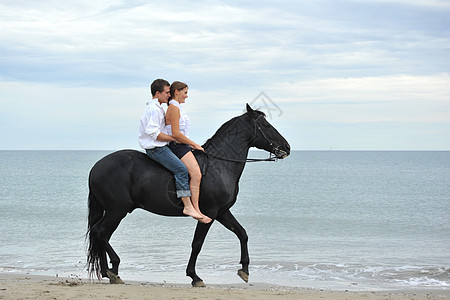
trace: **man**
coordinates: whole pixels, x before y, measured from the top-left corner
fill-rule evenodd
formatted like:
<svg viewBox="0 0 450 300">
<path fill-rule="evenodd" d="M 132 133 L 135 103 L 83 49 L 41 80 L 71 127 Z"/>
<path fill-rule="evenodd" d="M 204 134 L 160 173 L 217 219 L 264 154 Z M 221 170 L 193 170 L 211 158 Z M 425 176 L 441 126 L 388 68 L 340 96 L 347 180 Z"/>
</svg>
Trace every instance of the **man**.
<svg viewBox="0 0 450 300">
<path fill-rule="evenodd" d="M 170 95 L 170 86 L 169 82 L 163 79 L 156 79 L 151 85 L 152 100 L 147 103 L 147 107 L 140 120 L 139 133 L 139 141 L 140 145 L 146 152 L 148 157 L 164 166 L 174 174 L 177 194 L 177 197 L 181 199 L 184 205 L 183 213 L 190 216 L 203 223 L 208 223 L 212 220 L 207 217 L 203 217 L 197 212 L 193 206 L 190 198 L 191 194 L 189 186 L 189 177 L 187 168 L 177 156 L 172 152 L 168 146 L 168 142 L 176 140 L 165 132 L 165 112 L 161 105 L 168 102 Z"/>
</svg>

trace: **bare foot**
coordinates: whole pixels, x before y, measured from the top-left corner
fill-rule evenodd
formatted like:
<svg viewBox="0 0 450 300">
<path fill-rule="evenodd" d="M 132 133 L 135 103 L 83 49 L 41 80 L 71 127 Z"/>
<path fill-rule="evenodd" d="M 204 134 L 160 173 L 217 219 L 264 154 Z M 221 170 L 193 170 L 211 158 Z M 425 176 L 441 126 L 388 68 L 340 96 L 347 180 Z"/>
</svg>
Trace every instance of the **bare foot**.
<svg viewBox="0 0 450 300">
<path fill-rule="evenodd" d="M 205 223 L 209 223 L 213 220 L 199 211 L 196 212 L 199 213 L 202 217 L 203 220 L 205 220 L 204 224 Z"/>
<path fill-rule="evenodd" d="M 209 223 L 213 220 L 212 219 L 205 215 L 201 212 L 199 207 L 198 206 L 198 205 L 193 204 L 193 206 L 196 211 L 200 216 L 201 214 L 202 219 L 206 222 L 203 223 Z"/>
<path fill-rule="evenodd" d="M 198 221 L 206 224 L 211 222 L 212 220 L 212 219 L 202 214 L 197 212 L 194 208 L 195 207 L 186 207 L 182 210 L 184 214 L 192 217 Z"/>
<path fill-rule="evenodd" d="M 202 215 L 197 212 L 191 205 L 191 207 L 187 206 L 188 207 L 184 207 L 183 212 L 183 214 L 190 216 L 196 219 L 198 219 L 202 218 Z"/>
<path fill-rule="evenodd" d="M 202 223 L 207 224 L 211 222 L 212 220 L 212 219 L 206 216 L 204 216 L 198 219 L 197 218 L 195 219 Z"/>
<path fill-rule="evenodd" d="M 183 213 L 186 215 L 190 216 L 199 221 L 206 224 L 211 222 L 213 220 L 208 217 L 198 213 L 193 207 L 186 207 L 183 209 Z"/>
</svg>

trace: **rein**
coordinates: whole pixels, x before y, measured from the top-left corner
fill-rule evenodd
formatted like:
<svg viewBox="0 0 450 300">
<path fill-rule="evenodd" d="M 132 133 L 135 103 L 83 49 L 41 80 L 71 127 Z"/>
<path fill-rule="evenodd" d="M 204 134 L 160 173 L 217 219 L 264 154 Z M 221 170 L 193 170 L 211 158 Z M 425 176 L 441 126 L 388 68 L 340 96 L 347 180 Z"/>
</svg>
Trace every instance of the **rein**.
<svg viewBox="0 0 450 300">
<path fill-rule="evenodd" d="M 204 152 L 204 154 L 208 157 L 210 157 L 221 160 L 226 161 L 239 163 L 252 162 L 273 161 L 277 161 L 279 159 L 276 157 L 272 157 L 272 153 L 270 153 L 269 158 L 262 159 L 254 158 L 248 158 L 244 160 L 231 159 L 217 156 Z"/>
</svg>

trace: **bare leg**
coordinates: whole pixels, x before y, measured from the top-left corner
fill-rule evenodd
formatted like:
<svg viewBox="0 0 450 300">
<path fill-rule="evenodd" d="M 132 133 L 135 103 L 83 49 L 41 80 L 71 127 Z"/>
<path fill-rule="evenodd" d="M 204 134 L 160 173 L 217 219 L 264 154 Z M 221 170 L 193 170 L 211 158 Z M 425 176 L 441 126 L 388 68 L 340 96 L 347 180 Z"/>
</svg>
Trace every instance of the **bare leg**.
<svg viewBox="0 0 450 300">
<path fill-rule="evenodd" d="M 188 152 L 187 154 L 183 156 L 181 160 L 186 166 L 188 170 L 190 177 L 190 182 L 191 198 L 192 204 L 197 213 L 201 215 L 204 222 L 202 223 L 209 223 L 212 219 L 202 213 L 199 206 L 199 202 L 200 186 L 202 174 L 197 161 L 192 152 Z"/>
</svg>

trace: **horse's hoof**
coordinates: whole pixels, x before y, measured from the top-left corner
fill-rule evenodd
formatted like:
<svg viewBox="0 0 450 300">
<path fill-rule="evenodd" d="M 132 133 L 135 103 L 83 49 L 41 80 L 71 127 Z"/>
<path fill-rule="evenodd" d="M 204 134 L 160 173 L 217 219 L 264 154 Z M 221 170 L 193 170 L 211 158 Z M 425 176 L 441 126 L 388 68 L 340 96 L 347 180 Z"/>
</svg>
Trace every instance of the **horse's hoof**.
<svg viewBox="0 0 450 300">
<path fill-rule="evenodd" d="M 110 280 L 110 284 L 125 284 L 125 282 L 117 275 L 112 272 L 113 271 L 107 270 L 107 276 Z"/>
<path fill-rule="evenodd" d="M 201 281 L 194 282 L 193 280 L 192 285 L 194 287 L 206 287 L 205 283 L 201 280 Z"/>
<path fill-rule="evenodd" d="M 247 283 L 248 283 L 249 276 L 250 275 L 241 269 L 237 271 L 239 272 L 237 273 L 239 277 Z"/>
</svg>

